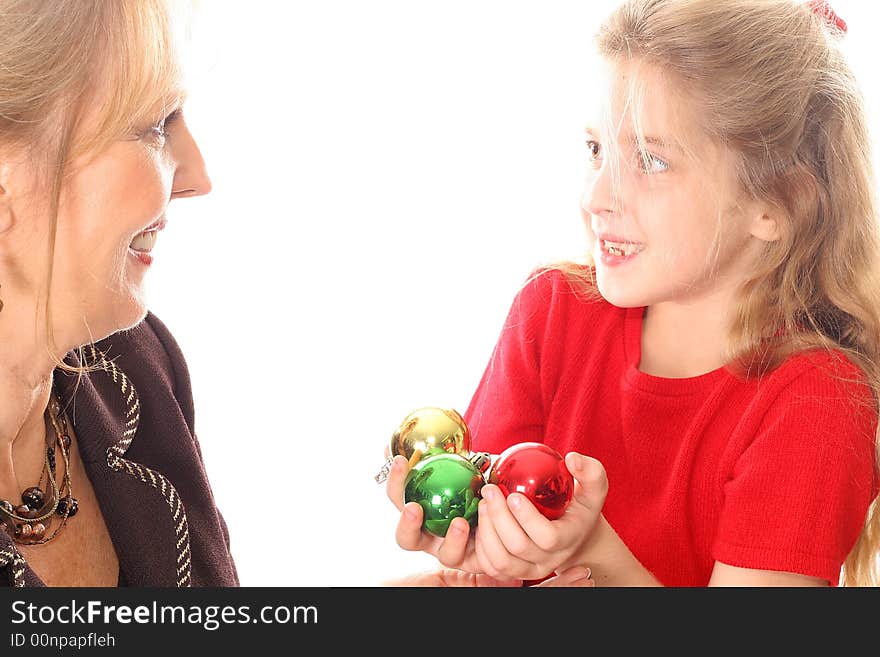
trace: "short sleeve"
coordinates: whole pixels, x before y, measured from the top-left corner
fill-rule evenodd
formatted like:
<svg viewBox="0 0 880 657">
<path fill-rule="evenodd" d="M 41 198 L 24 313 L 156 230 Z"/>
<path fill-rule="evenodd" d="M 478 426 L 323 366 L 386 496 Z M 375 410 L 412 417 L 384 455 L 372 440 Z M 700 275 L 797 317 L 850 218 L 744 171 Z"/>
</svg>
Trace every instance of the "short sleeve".
<svg viewBox="0 0 880 657">
<path fill-rule="evenodd" d="M 544 413 L 540 377 L 540 365 L 549 305 L 553 294 L 554 281 L 561 276 L 560 272 L 552 270 L 537 270 L 530 276 L 514 298 L 496 344 L 476 390 L 465 413 L 465 420 L 472 435 L 472 449 L 498 454 L 513 443 L 532 441 L 544 442 Z"/>
<path fill-rule="evenodd" d="M 790 572 L 822 578 L 837 586 L 843 562 L 860 534 L 869 506 L 877 490 L 874 449 L 877 418 L 873 396 L 860 371 L 848 363 L 835 371 L 852 380 L 843 383 L 823 368 L 812 366 L 792 380 L 781 392 L 760 423 L 754 438 L 740 453 L 723 485 L 724 498 L 713 551 L 714 560 L 739 567 Z"/>
</svg>

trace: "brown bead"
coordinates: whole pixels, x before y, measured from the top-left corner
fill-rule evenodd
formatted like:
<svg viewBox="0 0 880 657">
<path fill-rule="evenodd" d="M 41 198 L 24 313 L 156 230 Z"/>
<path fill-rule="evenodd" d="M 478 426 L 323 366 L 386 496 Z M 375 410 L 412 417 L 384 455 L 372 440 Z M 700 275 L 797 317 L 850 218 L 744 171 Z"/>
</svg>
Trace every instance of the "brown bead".
<svg viewBox="0 0 880 657">
<path fill-rule="evenodd" d="M 45 498 L 44 491 L 38 487 L 34 486 L 26 489 L 22 492 L 22 502 L 33 509 L 37 509 L 42 506 Z"/>
<path fill-rule="evenodd" d="M 19 524 L 16 528 L 16 535 L 22 538 L 29 538 L 34 530 L 30 524 Z"/>
<path fill-rule="evenodd" d="M 16 510 L 17 515 L 26 518 L 34 518 L 37 514 L 37 510 L 31 509 L 28 505 L 24 504 L 17 507 Z"/>
<path fill-rule="evenodd" d="M 42 522 L 38 522 L 32 525 L 32 529 L 31 538 L 35 540 L 41 540 L 45 535 L 46 531 L 46 527 Z"/>
<path fill-rule="evenodd" d="M 56 511 L 59 516 L 64 516 L 71 517 L 75 516 L 78 511 L 78 501 L 74 498 L 70 496 L 60 499 Z"/>
</svg>

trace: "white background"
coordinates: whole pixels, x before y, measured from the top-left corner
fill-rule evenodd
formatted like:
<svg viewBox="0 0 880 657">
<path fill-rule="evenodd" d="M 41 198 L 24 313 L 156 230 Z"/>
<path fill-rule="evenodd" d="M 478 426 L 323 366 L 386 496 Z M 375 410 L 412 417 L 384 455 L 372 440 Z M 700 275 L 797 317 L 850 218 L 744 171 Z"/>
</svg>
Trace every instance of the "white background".
<svg viewBox="0 0 880 657">
<path fill-rule="evenodd" d="M 585 163 L 582 130 L 594 85 L 590 64 L 592 35 L 613 1 L 372 0 L 252 1 L 210 0 L 195 19 L 193 76 L 186 114 L 208 164 L 214 187 L 209 196 L 173 202 L 148 280 L 151 309 L 171 328 L 188 359 L 196 398 L 196 427 L 218 504 L 231 530 L 233 552 L 243 586 L 368 586 L 433 565 L 430 556 L 403 552 L 394 542 L 395 511 L 373 479 L 392 431 L 411 409 L 443 405 L 464 412 L 489 357 L 514 293 L 530 270 L 543 262 L 581 255 L 585 238 L 578 209 Z M 874 3 L 840 0 L 834 5 L 851 26 L 845 44 L 872 109 L 880 92 L 868 55 L 879 17 Z"/>
</svg>

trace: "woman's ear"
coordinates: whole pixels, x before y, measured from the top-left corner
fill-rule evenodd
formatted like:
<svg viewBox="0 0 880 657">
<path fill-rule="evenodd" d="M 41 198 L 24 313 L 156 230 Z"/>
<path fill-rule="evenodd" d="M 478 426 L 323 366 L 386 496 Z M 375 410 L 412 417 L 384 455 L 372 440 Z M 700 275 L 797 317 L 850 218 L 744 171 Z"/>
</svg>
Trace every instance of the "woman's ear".
<svg viewBox="0 0 880 657">
<path fill-rule="evenodd" d="M 0 236 L 12 227 L 14 215 L 12 209 L 12 205 L 11 194 L 8 190 L 8 183 L 10 168 L 8 164 L 4 163 L 0 163 Z"/>
</svg>

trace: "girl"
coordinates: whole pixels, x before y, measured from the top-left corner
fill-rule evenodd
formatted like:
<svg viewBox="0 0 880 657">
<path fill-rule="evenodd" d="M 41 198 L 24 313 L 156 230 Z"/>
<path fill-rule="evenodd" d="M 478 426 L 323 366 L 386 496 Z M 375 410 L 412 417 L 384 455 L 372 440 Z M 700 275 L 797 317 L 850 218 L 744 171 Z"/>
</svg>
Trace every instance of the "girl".
<svg viewBox="0 0 880 657">
<path fill-rule="evenodd" d="M 407 461 L 395 458 L 387 493 L 403 511 L 396 536 L 402 548 L 428 550 L 445 565 L 498 578 L 538 579 L 576 567 L 589 568 L 597 585 L 679 586 L 734 585 L 876 585 L 878 534 L 876 457 L 880 382 L 880 247 L 865 110 L 858 86 L 836 44 L 847 27 L 826 5 L 785 0 L 627 0 L 603 23 L 596 40 L 606 71 L 602 110 L 587 130 L 586 141 L 592 168 L 581 207 L 591 241 L 589 262 L 540 269 L 518 293 L 487 368 L 465 415 L 476 450 L 497 453 L 515 442 L 543 441 L 560 451 L 576 480 L 576 495 L 563 519 L 548 521 L 520 494 L 504 497 L 496 486 L 485 485 L 475 534 L 459 519 L 442 540 L 420 532 L 421 507 L 401 502 Z"/>
</svg>

